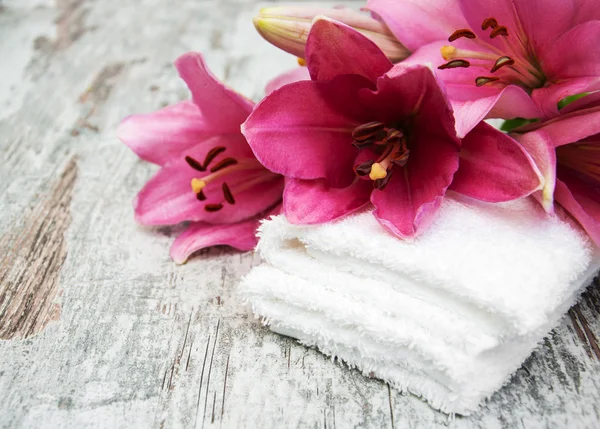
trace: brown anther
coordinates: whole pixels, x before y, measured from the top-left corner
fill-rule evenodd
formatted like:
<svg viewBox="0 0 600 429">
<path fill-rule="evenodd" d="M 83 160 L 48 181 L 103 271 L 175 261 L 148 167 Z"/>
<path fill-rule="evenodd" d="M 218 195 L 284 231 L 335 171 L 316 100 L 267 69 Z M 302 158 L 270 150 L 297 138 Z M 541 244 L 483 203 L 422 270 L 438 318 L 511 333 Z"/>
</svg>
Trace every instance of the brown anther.
<svg viewBox="0 0 600 429">
<path fill-rule="evenodd" d="M 516 62 L 510 57 L 506 56 L 502 56 L 497 59 L 494 65 L 490 71 L 492 73 L 496 72 L 496 71 L 502 67 L 507 65 L 509 66 L 514 64 Z"/>
<path fill-rule="evenodd" d="M 203 191 L 201 191 L 196 194 L 196 196 L 197 200 L 201 201 L 205 201 L 207 197 L 205 195 Z"/>
<path fill-rule="evenodd" d="M 494 28 L 498 27 L 498 23 L 496 19 L 492 17 L 486 19 L 484 19 L 481 25 L 481 29 L 484 30 L 485 30 L 491 27 L 492 29 L 496 29 Z"/>
<path fill-rule="evenodd" d="M 374 181 L 374 188 L 375 188 L 379 190 L 383 190 L 386 186 L 390 180 L 394 171 L 393 169 L 388 169 L 386 177 L 382 179 L 378 179 Z"/>
<path fill-rule="evenodd" d="M 213 173 L 235 164 L 237 164 L 237 160 L 233 158 L 229 157 L 222 160 L 213 166 L 210 170 L 211 173 Z"/>
<path fill-rule="evenodd" d="M 352 135 L 353 139 L 358 142 L 362 142 L 373 139 L 377 135 L 379 131 L 384 130 L 385 126 L 383 123 L 375 121 L 363 124 L 357 127 L 353 130 Z"/>
<path fill-rule="evenodd" d="M 189 156 L 185 156 L 185 160 L 190 167 L 198 171 L 202 172 L 206 171 L 206 169 L 203 165 L 193 158 Z"/>
<path fill-rule="evenodd" d="M 377 145 L 381 145 L 386 144 L 388 134 L 386 130 L 385 129 L 380 131 L 374 136 L 372 143 Z"/>
<path fill-rule="evenodd" d="M 460 59 L 456 59 L 458 60 L 453 60 L 446 63 L 440 66 L 437 68 L 442 70 L 444 69 L 459 68 L 457 67 L 467 68 L 471 65 L 469 61 Z"/>
<path fill-rule="evenodd" d="M 476 86 L 479 87 L 486 85 L 486 84 L 494 82 L 499 80 L 501 78 L 496 77 L 492 77 L 480 76 L 475 79 Z"/>
<path fill-rule="evenodd" d="M 354 165 L 354 170 L 357 176 L 364 177 L 362 176 L 367 176 L 371 172 L 371 168 L 375 161 L 374 160 L 370 160 L 365 162 L 364 162 L 355 166 Z"/>
<path fill-rule="evenodd" d="M 406 149 L 405 151 L 395 153 L 392 157 L 391 159 L 392 163 L 401 167 L 403 167 L 408 161 L 410 153 L 410 150 Z"/>
<path fill-rule="evenodd" d="M 474 39 L 477 37 L 476 36 L 471 30 L 467 29 L 459 29 L 454 32 L 448 39 L 449 42 L 453 42 L 453 41 L 463 37 L 470 39 Z"/>
<path fill-rule="evenodd" d="M 204 207 L 205 211 L 210 212 L 216 212 L 222 209 L 223 208 L 223 204 L 206 204 Z"/>
<path fill-rule="evenodd" d="M 222 185 L 222 189 L 225 200 L 230 204 L 235 204 L 235 200 L 233 195 L 227 183 L 223 183 Z"/>
<path fill-rule="evenodd" d="M 361 149 L 369 146 L 375 143 L 374 140 L 369 140 L 361 141 L 353 140 L 352 145 L 356 147 L 357 149 Z"/>
<path fill-rule="evenodd" d="M 508 31 L 506 27 L 502 26 L 497 26 L 499 27 L 494 28 L 490 34 L 490 38 L 492 38 L 492 39 L 498 36 L 501 36 L 508 37 Z"/>
<path fill-rule="evenodd" d="M 212 148 L 207 154 L 204 160 L 203 165 L 205 169 L 208 168 L 209 164 L 220 154 L 226 150 L 226 148 L 222 146 L 219 146 Z"/>
<path fill-rule="evenodd" d="M 384 147 L 383 151 L 380 155 L 378 159 L 381 160 L 382 160 L 388 157 L 394 148 L 394 145 L 389 145 L 389 144 Z M 379 162 L 378 160 L 377 162 Z"/>
<path fill-rule="evenodd" d="M 404 134 L 400 131 L 394 128 L 392 128 L 387 131 L 387 142 L 392 141 L 401 140 L 404 136 Z"/>
</svg>

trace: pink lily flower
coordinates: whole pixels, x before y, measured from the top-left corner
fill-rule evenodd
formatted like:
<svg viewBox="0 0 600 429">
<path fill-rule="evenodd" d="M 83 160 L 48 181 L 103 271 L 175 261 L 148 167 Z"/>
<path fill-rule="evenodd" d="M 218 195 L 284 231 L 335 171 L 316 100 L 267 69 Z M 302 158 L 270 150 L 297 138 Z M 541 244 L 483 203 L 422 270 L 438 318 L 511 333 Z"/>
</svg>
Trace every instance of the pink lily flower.
<svg viewBox="0 0 600 429">
<path fill-rule="evenodd" d="M 177 59 L 174 65 L 192 93 L 192 99 L 165 108 L 153 113 L 130 116 L 121 123 L 117 131 L 118 137 L 142 159 L 161 166 L 160 170 L 141 190 L 134 202 L 136 220 L 145 225 L 166 225 L 192 221 L 186 231 L 176 239 L 171 249 L 171 256 L 177 263 L 183 263 L 191 253 L 202 248 L 219 244 L 228 245 L 244 251 L 252 249 L 256 243 L 255 230 L 262 213 L 281 202 L 284 178 L 267 170 L 258 162 L 240 131 L 240 127 L 254 107 L 253 103 L 224 85 L 211 74 L 199 53 L 188 53 Z"/>
<path fill-rule="evenodd" d="M 485 117 L 522 118 L 554 117 L 558 114 L 557 102 L 567 96 L 600 88 L 600 50 L 596 48 L 600 35 L 600 10 L 594 0 L 506 0 L 492 1 L 449 0 L 441 3 L 428 0 L 404 0 L 400 2 L 389 0 L 369 0 L 368 7 L 381 15 L 394 34 L 410 49 L 418 49 L 409 59 L 410 63 L 430 63 L 439 68 L 438 77 L 443 80 L 456 114 L 458 135 L 462 136 Z"/>
<path fill-rule="evenodd" d="M 291 222 L 309 224 L 326 222 L 348 214 L 372 202 L 379 222 L 400 237 L 410 237 L 418 234 L 432 221 L 448 189 L 486 201 L 505 201 L 527 195 L 540 187 L 540 179 L 531 159 L 516 141 L 483 123 L 461 142 L 456 136 L 452 112 L 443 93 L 430 70 L 423 66 L 394 66 L 376 44 L 348 26 L 322 17 L 314 22 L 307 41 L 306 58 L 312 80 L 293 83 L 282 87 L 260 102 L 242 127 L 242 131 L 259 160 L 269 169 L 287 177 L 284 198 L 285 214 Z"/>
<path fill-rule="evenodd" d="M 600 92 L 596 92 L 572 103 L 560 111 L 560 116 L 545 122 L 533 124 L 516 130 L 515 136 L 531 154 L 541 170 L 545 178 L 544 189 L 535 195 L 548 211 L 552 213 L 554 201 L 576 219 L 589 235 L 596 245 L 600 247 Z"/>
</svg>

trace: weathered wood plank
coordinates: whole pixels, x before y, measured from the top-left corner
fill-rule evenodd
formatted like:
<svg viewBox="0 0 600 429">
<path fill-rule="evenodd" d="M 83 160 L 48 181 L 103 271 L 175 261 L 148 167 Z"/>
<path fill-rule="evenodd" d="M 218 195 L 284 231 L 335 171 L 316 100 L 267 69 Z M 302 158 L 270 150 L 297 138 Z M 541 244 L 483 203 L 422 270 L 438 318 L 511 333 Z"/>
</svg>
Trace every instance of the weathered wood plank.
<svg viewBox="0 0 600 429">
<path fill-rule="evenodd" d="M 26 219 L 23 227 L 10 231 L 0 238 L 0 247 L 3 251 L 0 260 L 0 339 L 9 339 L 17 337 L 28 337 L 42 330 L 50 320 L 56 320 L 60 314 L 60 308 L 54 302 L 59 286 L 58 278 L 66 256 L 66 245 L 64 235 L 70 223 L 70 215 L 69 211 L 72 193 L 77 175 L 77 167 L 75 159 L 71 158 L 52 189 L 45 192 L 49 195 L 40 194 L 39 202 Z"/>
<path fill-rule="evenodd" d="M 130 113 L 150 111 L 188 96 L 171 63 L 186 50 L 201 50 L 215 73 L 246 95 L 258 99 L 268 78 L 296 64 L 294 60 L 263 43 L 252 27 L 251 16 L 263 5 L 250 1 L 184 1 L 150 0 L 127 2 L 80 0 L 5 0 L 0 11 L 0 204 L 0 278 L 0 309 L 26 309 L 22 323 L 14 312 L 0 318 L 0 331 L 6 340 L 0 342 L 0 427 L 95 427 L 346 428 L 350 427 L 373 428 L 587 428 L 598 427 L 600 419 L 600 360 L 597 352 L 600 329 L 600 287 L 596 284 L 539 347 L 508 384 L 473 417 L 449 419 L 413 397 L 399 394 L 378 380 L 372 380 L 288 339 L 271 333 L 248 314 L 234 292 L 239 278 L 258 262 L 256 256 L 220 248 L 204 251 L 180 268 L 168 259 L 168 247 L 180 227 L 147 230 L 134 224 L 129 201 L 156 169 L 140 161 L 116 140 L 113 132 L 120 119 Z M 28 307 L 22 287 L 44 295 L 43 304 Z M 61 305 L 60 319 L 51 324 L 53 304 Z M 40 274 L 45 266 L 53 273 L 50 277 Z M 42 315 L 33 323 L 35 307 Z"/>
</svg>

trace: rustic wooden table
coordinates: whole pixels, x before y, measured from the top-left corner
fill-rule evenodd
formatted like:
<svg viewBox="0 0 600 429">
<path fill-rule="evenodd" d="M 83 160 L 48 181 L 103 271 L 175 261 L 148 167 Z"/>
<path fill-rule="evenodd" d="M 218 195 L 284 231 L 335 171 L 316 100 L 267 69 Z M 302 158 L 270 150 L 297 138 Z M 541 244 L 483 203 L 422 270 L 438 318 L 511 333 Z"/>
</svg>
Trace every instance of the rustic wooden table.
<svg viewBox="0 0 600 429">
<path fill-rule="evenodd" d="M 150 111 L 188 96 L 171 63 L 183 51 L 202 50 L 215 73 L 246 95 L 258 99 L 267 80 L 296 62 L 262 41 L 252 27 L 251 18 L 261 5 L 253 1 L 79 0 L 0 0 L 0 427 L 87 428 L 95 427 L 346 428 L 589 428 L 600 427 L 600 287 L 592 286 L 580 305 L 572 309 L 511 380 L 475 416 L 450 419 L 412 396 L 405 396 L 289 339 L 272 333 L 246 312 L 235 294 L 237 280 L 258 262 L 256 256 L 221 248 L 204 251 L 181 268 L 170 261 L 167 251 L 177 229 L 146 230 L 134 224 L 130 201 L 155 168 L 140 161 L 114 137 L 116 124 L 128 113 Z"/>
</svg>

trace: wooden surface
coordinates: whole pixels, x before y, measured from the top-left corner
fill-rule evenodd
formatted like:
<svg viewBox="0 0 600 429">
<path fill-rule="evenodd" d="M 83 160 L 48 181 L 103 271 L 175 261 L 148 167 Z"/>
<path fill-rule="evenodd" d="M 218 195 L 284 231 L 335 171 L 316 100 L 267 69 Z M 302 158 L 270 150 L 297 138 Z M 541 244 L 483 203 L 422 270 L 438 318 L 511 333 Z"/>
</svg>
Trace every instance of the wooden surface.
<svg viewBox="0 0 600 429">
<path fill-rule="evenodd" d="M 591 288 L 583 300 L 540 345 L 511 381 L 472 417 L 449 419 L 415 398 L 399 394 L 380 381 L 370 379 L 290 340 L 272 333 L 246 312 L 234 292 L 239 278 L 258 262 L 255 256 L 224 249 L 205 250 L 183 267 L 173 265 L 167 250 L 178 228 L 144 229 L 134 224 L 130 200 L 156 169 L 140 161 L 113 137 L 119 120 L 129 113 L 150 111 L 188 96 L 171 63 L 180 54 L 189 50 L 202 50 L 215 73 L 249 97 L 259 99 L 267 79 L 294 65 L 294 59 L 276 51 L 255 34 L 250 18 L 262 6 L 253 1 L 85 0 L 0 0 L 0 365 L 0 427 L 89 428 L 95 427 L 158 428 L 438 428 L 592 428 L 600 426 L 600 294 L 598 285 Z"/>
</svg>

